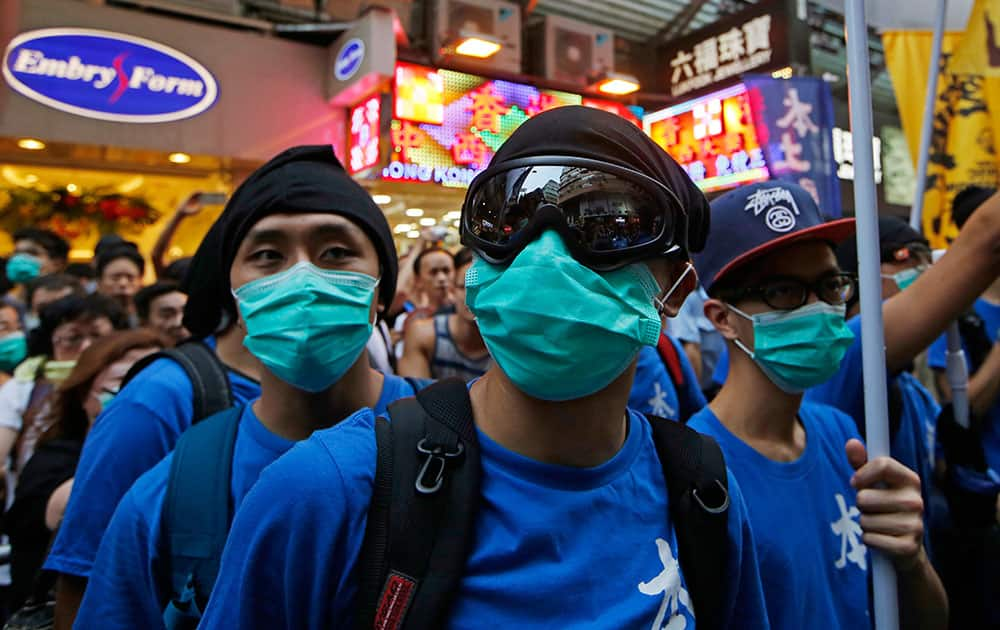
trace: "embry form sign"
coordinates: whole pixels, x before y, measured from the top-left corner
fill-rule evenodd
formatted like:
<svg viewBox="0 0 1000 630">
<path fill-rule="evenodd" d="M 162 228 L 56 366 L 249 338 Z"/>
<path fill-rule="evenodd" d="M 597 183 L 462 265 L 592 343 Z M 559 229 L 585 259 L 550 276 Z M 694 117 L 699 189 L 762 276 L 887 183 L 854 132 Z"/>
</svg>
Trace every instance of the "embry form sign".
<svg viewBox="0 0 1000 630">
<path fill-rule="evenodd" d="M 22 33 L 13 38 L 6 48 L 2 69 L 5 80 L 12 89 L 30 99 L 61 111 L 96 119 L 132 123 L 170 122 L 195 116 L 211 108 L 218 98 L 218 85 L 209 71 L 198 62 L 181 52 L 157 42 L 129 35 L 92 29 L 52 28 Z"/>
</svg>

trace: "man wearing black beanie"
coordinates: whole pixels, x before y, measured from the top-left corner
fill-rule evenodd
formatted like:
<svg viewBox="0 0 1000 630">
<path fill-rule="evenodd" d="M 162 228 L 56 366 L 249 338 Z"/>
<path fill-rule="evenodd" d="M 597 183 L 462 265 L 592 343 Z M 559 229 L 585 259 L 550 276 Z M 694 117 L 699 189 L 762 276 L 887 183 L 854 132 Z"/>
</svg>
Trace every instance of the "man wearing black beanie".
<svg viewBox="0 0 1000 630">
<path fill-rule="evenodd" d="M 387 220 L 367 193 L 346 174 L 329 146 L 303 146 L 285 151 L 254 172 L 238 189 L 199 247 L 185 281 L 188 300 L 183 321 L 199 348 L 213 348 L 228 383 L 228 400 L 240 410 L 222 419 L 235 425 L 230 501 L 237 503 L 252 485 L 259 470 L 316 427 L 332 424 L 360 406 L 379 407 L 414 390 L 401 379 L 388 379 L 370 369 L 364 350 L 376 312 L 392 300 L 398 267 Z M 194 375 L 170 358 L 157 358 L 129 381 L 94 425 L 83 454 L 64 524 L 45 566 L 61 574 L 57 613 L 62 624 L 71 622 L 87 579 L 91 580 L 80 614 L 94 624 L 113 627 L 154 627 L 172 597 L 169 574 L 148 571 L 155 557 L 169 560 L 168 534 L 158 523 L 171 470 L 161 464 L 142 477 L 135 493 L 125 495 L 132 483 L 173 449 L 181 434 L 200 418 L 199 401 L 217 395 L 211 376 Z M 98 546 L 108 527 L 107 550 Z M 217 414 L 197 426 L 219 423 Z M 110 521 L 120 501 L 119 516 Z"/>
</svg>

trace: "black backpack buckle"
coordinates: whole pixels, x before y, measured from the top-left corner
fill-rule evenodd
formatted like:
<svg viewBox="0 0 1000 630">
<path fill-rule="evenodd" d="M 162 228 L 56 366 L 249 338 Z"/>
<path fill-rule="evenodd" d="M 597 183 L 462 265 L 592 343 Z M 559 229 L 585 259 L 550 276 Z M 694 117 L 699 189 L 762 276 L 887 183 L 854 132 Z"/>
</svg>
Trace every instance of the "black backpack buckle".
<svg viewBox="0 0 1000 630">
<path fill-rule="evenodd" d="M 718 478 L 712 484 L 707 487 L 706 498 L 713 506 L 709 506 L 700 495 L 697 487 L 692 488 L 692 496 L 701 508 L 708 513 L 713 514 L 720 514 L 725 512 L 728 508 L 730 504 L 730 499 L 728 491 Z"/>
<path fill-rule="evenodd" d="M 448 461 L 459 457 L 465 452 L 462 442 L 457 442 L 455 450 L 450 451 L 443 445 L 428 446 L 426 436 L 417 444 L 417 451 L 426 457 L 415 481 L 415 489 L 422 494 L 432 494 L 437 492 L 443 485 L 444 472 Z"/>
</svg>

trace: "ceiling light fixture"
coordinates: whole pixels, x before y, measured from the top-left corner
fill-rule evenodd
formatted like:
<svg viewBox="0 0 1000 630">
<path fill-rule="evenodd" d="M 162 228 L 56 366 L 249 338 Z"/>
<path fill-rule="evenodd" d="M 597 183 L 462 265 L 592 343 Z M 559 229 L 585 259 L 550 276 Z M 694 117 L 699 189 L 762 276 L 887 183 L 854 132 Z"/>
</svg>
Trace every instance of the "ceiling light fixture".
<svg viewBox="0 0 1000 630">
<path fill-rule="evenodd" d="M 406 216 L 413 217 L 422 217 L 424 214 L 424 210 L 421 208 L 412 207 L 414 208 L 408 208 L 405 212 Z"/>
<path fill-rule="evenodd" d="M 189 154 L 181 152 L 174 152 L 169 155 L 168 158 L 169 161 L 175 164 L 186 164 L 191 161 L 191 157 Z"/>
<path fill-rule="evenodd" d="M 20 148 L 33 151 L 42 150 L 46 148 L 46 144 L 38 139 L 32 138 L 22 138 L 17 141 L 17 146 Z"/>
<path fill-rule="evenodd" d="M 371 196 L 375 203 L 379 205 L 386 205 L 392 202 L 392 198 L 390 195 L 384 194 L 375 194 Z"/>
<path fill-rule="evenodd" d="M 412 224 L 404 223 L 396 225 L 393 231 L 398 234 L 407 232 L 413 230 L 414 226 Z"/>
<path fill-rule="evenodd" d="M 445 50 L 458 55 L 480 59 L 485 59 L 491 57 L 501 50 L 502 44 L 499 40 L 491 36 L 475 32 L 462 30 L 456 40 L 455 38 Z"/>
<path fill-rule="evenodd" d="M 419 238 L 421 233 L 417 230 L 414 230 L 407 232 L 406 236 L 411 239 L 414 239 Z"/>
<path fill-rule="evenodd" d="M 604 94 L 619 96 L 633 93 L 640 89 L 640 84 L 637 78 L 631 75 L 620 73 L 608 72 L 601 75 L 590 87 L 592 89 Z"/>
</svg>

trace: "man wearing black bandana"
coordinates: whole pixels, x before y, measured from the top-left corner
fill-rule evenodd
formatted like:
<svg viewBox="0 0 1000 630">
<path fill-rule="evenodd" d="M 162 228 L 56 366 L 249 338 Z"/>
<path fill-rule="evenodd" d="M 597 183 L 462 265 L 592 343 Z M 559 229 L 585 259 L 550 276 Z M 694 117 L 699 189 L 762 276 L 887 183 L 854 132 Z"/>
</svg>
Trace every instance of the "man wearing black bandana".
<svg viewBox="0 0 1000 630">
<path fill-rule="evenodd" d="M 308 146 L 287 150 L 257 170 L 240 186 L 200 246 L 187 276 L 184 327 L 214 350 L 227 371 L 233 403 L 242 407 L 232 469 L 233 499 L 237 503 L 263 466 L 317 426 L 327 426 L 362 406 L 379 406 L 385 388 L 393 399 L 413 392 L 401 379 L 386 379 L 369 368 L 363 348 L 370 334 L 371 313 L 392 301 L 398 264 L 388 224 L 368 194 L 346 174 L 329 146 Z M 62 574 L 59 613 L 63 624 L 74 617 L 84 581 L 91 580 L 83 615 L 98 618 L 102 627 L 154 627 L 168 593 L 163 590 L 164 574 L 148 568 L 164 558 L 156 529 L 136 535 L 142 524 L 158 523 L 167 470 L 157 466 L 146 476 L 145 504 L 126 492 L 134 481 L 172 451 L 178 439 L 195 421 L 192 381 L 176 362 L 160 358 L 135 375 L 96 421 L 85 446 L 67 513 L 46 567 Z M 119 503 L 143 509 L 127 511 L 108 524 Z M 112 548 L 98 556 L 98 546 L 106 529 Z M 338 319 L 346 302 L 350 314 L 347 330 Z M 344 288 L 349 295 L 331 295 L 331 287 Z M 350 380 L 347 391 L 337 385 Z M 128 594 L 131 588 L 144 596 Z"/>
<path fill-rule="evenodd" d="M 463 208 L 462 239 L 478 255 L 466 278 L 466 298 L 496 364 L 468 388 L 452 389 L 471 412 L 481 468 L 479 500 L 472 500 L 474 536 L 457 587 L 446 594 L 451 604 L 431 618 L 412 611 L 409 600 L 416 577 L 391 573 L 389 585 L 401 584 L 376 610 L 360 609 L 357 594 L 366 566 L 359 560 L 376 472 L 375 414 L 366 409 L 303 442 L 264 472 L 235 519 L 203 628 L 343 628 L 374 615 L 375 627 L 402 628 L 407 614 L 420 627 L 468 628 L 484 624 L 514 628 L 763 628 L 768 626 L 746 513 L 739 489 L 728 474 L 729 505 L 712 503 L 720 520 L 720 545 L 727 569 L 719 573 L 717 586 L 725 593 L 716 609 L 699 606 L 691 567 L 678 552 L 678 524 L 672 521 L 663 466 L 652 434 L 663 429 L 626 408 L 639 349 L 658 340 L 663 316 L 673 316 L 695 283 L 687 251 L 703 246 L 708 224 L 707 202 L 680 167 L 635 126 L 608 113 L 581 107 L 551 109 L 524 123 L 499 150 L 488 168 L 472 183 Z M 415 589 L 417 599 L 435 583 L 425 580 Z M 400 426 L 405 420 L 393 415 L 388 426 Z"/>
</svg>

